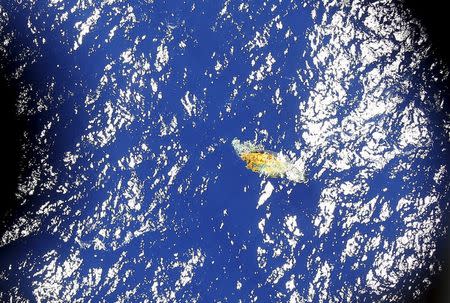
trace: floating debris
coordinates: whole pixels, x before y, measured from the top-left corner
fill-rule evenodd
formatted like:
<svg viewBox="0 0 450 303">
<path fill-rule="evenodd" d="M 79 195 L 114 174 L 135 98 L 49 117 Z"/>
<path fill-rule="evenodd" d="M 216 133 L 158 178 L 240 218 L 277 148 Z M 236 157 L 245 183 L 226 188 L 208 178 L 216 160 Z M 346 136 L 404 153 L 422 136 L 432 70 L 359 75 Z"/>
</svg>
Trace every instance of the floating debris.
<svg viewBox="0 0 450 303">
<path fill-rule="evenodd" d="M 262 145 L 255 144 L 250 141 L 241 141 L 236 138 L 232 140 L 232 145 L 239 157 L 247 163 L 246 167 L 253 171 L 269 177 L 274 177 L 285 178 L 291 181 L 299 183 L 303 183 L 307 181 L 304 170 L 300 168 L 296 165 L 280 152 L 281 153 L 275 153 L 271 151 L 266 151 Z"/>
</svg>

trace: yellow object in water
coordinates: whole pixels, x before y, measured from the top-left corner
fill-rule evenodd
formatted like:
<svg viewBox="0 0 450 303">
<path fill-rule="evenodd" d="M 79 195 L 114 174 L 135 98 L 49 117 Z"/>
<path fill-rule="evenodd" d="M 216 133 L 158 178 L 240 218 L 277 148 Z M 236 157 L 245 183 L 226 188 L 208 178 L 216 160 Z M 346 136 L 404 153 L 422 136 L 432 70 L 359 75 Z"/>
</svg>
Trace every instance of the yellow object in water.
<svg viewBox="0 0 450 303">
<path fill-rule="evenodd" d="M 280 177 L 286 170 L 286 163 L 284 163 L 274 155 L 270 153 L 266 152 L 260 152 L 259 151 L 255 152 L 241 153 L 241 159 L 247 163 L 247 168 L 255 172 L 263 173 L 268 176 L 273 177 Z"/>
<path fill-rule="evenodd" d="M 255 144 L 249 141 L 241 141 L 235 138 L 232 142 L 232 145 L 239 157 L 247 163 L 246 167 L 253 171 L 269 177 L 283 177 L 291 181 L 300 183 L 307 182 L 303 168 L 290 161 L 290 160 L 281 153 L 276 154 L 272 152 L 264 150 L 263 146 Z"/>
</svg>

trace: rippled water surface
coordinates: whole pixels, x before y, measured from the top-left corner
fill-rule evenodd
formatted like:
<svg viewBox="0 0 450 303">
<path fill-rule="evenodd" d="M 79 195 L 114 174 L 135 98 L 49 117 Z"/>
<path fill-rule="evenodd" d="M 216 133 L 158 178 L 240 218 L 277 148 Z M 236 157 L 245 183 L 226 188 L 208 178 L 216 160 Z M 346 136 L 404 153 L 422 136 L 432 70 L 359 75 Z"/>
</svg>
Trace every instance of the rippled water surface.
<svg viewBox="0 0 450 303">
<path fill-rule="evenodd" d="M 25 302 L 305 302 L 397 302 L 402 299 L 421 296 L 443 265 L 438 254 L 447 231 L 449 178 L 449 118 L 445 110 L 447 69 L 435 54 L 422 26 L 401 3 L 393 1 L 186 1 L 60 1 L 8 1 L 0 1 L 0 69 L 7 81 L 20 89 L 16 104 L 17 117 L 28 126 L 22 137 L 20 176 L 16 192 L 19 204 L 0 237 L 0 297 L 2 301 Z M 292 164 L 306 170 L 308 183 L 296 183 L 283 178 L 267 178 L 246 169 L 230 144 L 234 138 L 259 144 L 272 151 L 284 153 Z"/>
</svg>

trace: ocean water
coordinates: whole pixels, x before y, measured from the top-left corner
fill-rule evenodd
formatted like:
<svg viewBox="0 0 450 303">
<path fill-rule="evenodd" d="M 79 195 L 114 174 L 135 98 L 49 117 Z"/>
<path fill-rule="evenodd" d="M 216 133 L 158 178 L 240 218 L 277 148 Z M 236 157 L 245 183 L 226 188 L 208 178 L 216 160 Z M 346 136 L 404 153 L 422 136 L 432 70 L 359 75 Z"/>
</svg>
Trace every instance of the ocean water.
<svg viewBox="0 0 450 303">
<path fill-rule="evenodd" d="M 0 2 L 0 68 L 5 81 L 18 88 L 15 116 L 26 125 L 21 140 L 19 175 L 15 193 L 17 203 L 0 234 L 0 299 L 13 302 L 397 302 L 421 297 L 442 267 L 441 251 L 447 237 L 449 189 L 449 118 L 446 110 L 448 69 L 433 51 L 424 28 L 403 4 L 393 1 L 185 1 L 7 1 Z M 248 170 L 231 145 L 233 138 L 262 145 L 265 149 L 285 155 L 293 165 L 305 170 L 307 183 L 296 183 L 284 178 L 269 178 Z"/>
</svg>

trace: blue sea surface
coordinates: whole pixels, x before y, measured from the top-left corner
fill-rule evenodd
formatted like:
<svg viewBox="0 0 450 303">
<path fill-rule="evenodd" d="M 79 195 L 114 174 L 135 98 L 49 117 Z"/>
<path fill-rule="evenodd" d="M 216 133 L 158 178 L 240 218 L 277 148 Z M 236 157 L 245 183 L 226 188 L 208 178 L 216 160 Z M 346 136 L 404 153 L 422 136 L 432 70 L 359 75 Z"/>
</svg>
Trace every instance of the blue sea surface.
<svg viewBox="0 0 450 303">
<path fill-rule="evenodd" d="M 405 6 L 394 1 L 209 1 L 5 1 L 0 2 L 0 69 L 8 82 L 20 88 L 16 103 L 17 119 L 25 122 L 16 197 L 19 203 L 0 236 L 0 299 L 6 302 L 393 302 L 420 298 L 442 267 L 441 252 L 447 236 L 449 189 L 449 119 L 446 110 L 448 69 L 434 53 L 423 28 Z M 284 178 L 270 178 L 249 170 L 230 144 L 234 138 L 263 145 L 266 150 L 282 155 L 306 174 L 308 182 L 296 183 Z"/>
</svg>

